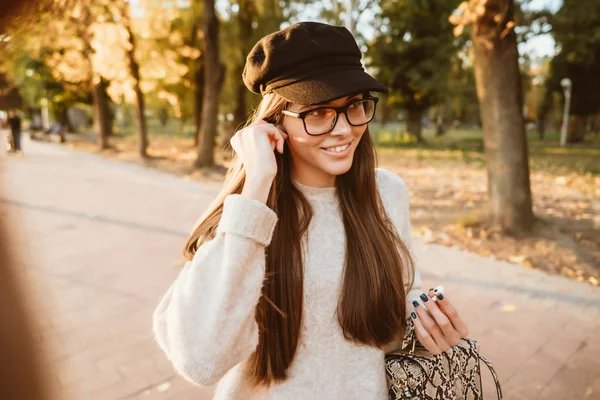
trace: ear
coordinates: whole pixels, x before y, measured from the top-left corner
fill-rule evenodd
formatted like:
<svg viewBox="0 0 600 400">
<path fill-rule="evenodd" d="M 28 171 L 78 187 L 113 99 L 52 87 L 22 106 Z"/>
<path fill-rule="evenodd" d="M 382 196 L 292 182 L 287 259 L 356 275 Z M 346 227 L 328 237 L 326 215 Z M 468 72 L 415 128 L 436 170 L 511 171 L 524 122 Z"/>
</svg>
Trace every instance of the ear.
<svg viewBox="0 0 600 400">
<path fill-rule="evenodd" d="M 276 127 L 282 131 L 287 135 L 288 133 L 286 129 L 285 128 L 284 123 L 285 119 L 284 118 L 281 122 L 276 125 Z"/>
</svg>

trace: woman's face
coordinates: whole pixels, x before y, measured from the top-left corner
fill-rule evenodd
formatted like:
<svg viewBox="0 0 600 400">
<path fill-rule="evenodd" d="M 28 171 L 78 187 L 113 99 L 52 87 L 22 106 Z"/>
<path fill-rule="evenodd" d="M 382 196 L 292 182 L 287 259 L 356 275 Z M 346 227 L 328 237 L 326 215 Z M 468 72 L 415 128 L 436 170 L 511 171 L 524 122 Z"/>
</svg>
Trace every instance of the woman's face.
<svg viewBox="0 0 600 400">
<path fill-rule="evenodd" d="M 291 178 L 307 186 L 321 187 L 327 187 L 335 185 L 335 176 L 344 174 L 351 168 L 355 151 L 362 136 L 367 129 L 367 125 L 359 126 L 350 126 L 344 114 L 340 114 L 336 124 L 332 131 L 321 136 L 312 136 L 306 133 L 302 119 L 286 115 L 283 121 L 283 127 L 288 136 L 287 142 L 291 157 Z M 355 96 L 349 96 L 335 100 L 331 102 L 316 106 L 304 106 L 292 103 L 287 109 L 295 113 L 326 107 L 341 107 L 356 99 L 360 99 L 364 96 L 360 94 Z"/>
</svg>

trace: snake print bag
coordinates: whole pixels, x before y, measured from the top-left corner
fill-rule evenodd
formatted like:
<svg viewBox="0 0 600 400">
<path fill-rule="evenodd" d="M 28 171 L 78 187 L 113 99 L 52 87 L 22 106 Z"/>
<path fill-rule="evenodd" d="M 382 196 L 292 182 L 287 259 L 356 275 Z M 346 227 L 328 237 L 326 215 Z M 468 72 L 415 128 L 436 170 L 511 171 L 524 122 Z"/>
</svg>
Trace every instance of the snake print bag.
<svg viewBox="0 0 600 400">
<path fill-rule="evenodd" d="M 439 355 L 433 355 L 428 351 L 417 341 L 412 320 L 408 320 L 401 350 L 386 355 L 386 371 L 388 380 L 390 400 L 482 400 L 480 360 L 486 364 L 490 370 L 496 386 L 498 399 L 502 400 L 502 393 L 497 376 L 492 366 L 484 357 L 479 354 L 479 346 L 476 341 L 469 339 L 462 339 L 458 345 Z"/>
</svg>

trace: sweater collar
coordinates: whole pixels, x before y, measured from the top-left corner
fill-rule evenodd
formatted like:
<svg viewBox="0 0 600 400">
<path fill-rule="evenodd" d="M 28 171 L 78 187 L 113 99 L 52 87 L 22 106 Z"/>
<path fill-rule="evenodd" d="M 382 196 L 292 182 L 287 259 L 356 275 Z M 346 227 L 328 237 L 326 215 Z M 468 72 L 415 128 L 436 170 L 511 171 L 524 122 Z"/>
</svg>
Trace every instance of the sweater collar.
<svg viewBox="0 0 600 400">
<path fill-rule="evenodd" d="M 302 184 L 298 181 L 292 180 L 292 182 L 296 188 L 297 188 L 308 198 L 318 200 L 333 200 L 337 199 L 337 190 L 336 186 L 326 187 L 315 187 Z"/>
</svg>

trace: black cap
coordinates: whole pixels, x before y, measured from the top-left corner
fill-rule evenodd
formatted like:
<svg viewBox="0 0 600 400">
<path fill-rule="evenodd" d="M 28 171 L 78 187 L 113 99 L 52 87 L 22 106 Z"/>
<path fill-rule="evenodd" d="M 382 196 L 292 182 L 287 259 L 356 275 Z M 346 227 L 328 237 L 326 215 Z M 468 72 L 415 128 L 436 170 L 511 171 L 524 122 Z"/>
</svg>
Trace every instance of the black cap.
<svg viewBox="0 0 600 400">
<path fill-rule="evenodd" d="M 243 82 L 253 92 L 262 95 L 273 92 L 294 103 L 305 105 L 319 104 L 349 95 L 370 91 L 388 93 L 387 87 L 376 80 L 364 71 L 361 62 L 361 52 L 352 34 L 345 28 L 314 22 L 300 22 L 282 30 L 270 34 L 261 39 L 248 54 L 243 74 Z"/>
</svg>

